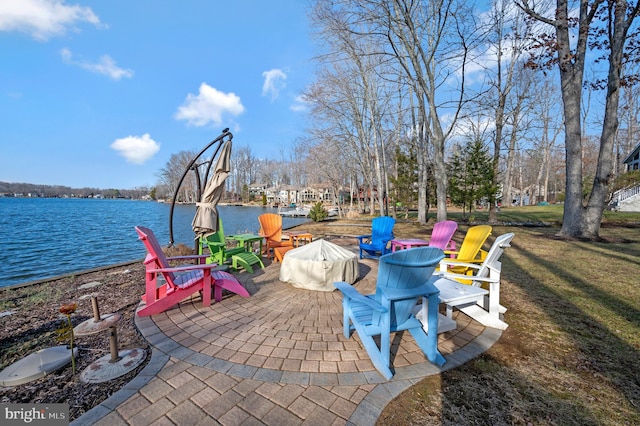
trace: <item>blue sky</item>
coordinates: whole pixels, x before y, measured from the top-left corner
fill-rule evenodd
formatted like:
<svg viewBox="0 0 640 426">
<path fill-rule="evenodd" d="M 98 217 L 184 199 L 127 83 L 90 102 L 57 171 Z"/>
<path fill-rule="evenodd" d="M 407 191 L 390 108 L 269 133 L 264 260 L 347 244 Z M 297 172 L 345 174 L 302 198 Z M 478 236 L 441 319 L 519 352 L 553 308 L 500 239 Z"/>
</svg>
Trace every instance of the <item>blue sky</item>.
<svg viewBox="0 0 640 426">
<path fill-rule="evenodd" d="M 173 154 L 183 150 L 199 151 L 227 126 L 233 133 L 234 147 L 249 146 L 256 157 L 280 159 L 304 131 L 306 117 L 305 106 L 299 99 L 301 92 L 312 82 L 314 47 L 311 41 L 305 0 L 107 0 L 0 0 L 0 181 L 83 187 L 128 189 L 155 185 L 159 171 Z"/>
</svg>

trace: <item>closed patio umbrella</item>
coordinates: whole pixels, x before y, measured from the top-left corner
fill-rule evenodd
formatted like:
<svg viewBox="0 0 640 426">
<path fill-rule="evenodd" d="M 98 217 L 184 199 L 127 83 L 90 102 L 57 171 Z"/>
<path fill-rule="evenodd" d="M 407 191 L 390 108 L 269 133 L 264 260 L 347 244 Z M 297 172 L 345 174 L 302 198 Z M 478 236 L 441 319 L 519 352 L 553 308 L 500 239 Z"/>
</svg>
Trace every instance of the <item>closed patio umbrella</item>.
<svg viewBox="0 0 640 426">
<path fill-rule="evenodd" d="M 192 228 L 196 235 L 195 238 L 206 237 L 218 231 L 218 216 L 217 205 L 221 198 L 224 191 L 224 183 L 230 171 L 230 160 L 232 144 L 231 140 L 227 140 L 222 147 L 211 179 L 208 181 L 202 194 L 200 202 L 196 202 L 196 212 L 192 224 Z"/>
</svg>

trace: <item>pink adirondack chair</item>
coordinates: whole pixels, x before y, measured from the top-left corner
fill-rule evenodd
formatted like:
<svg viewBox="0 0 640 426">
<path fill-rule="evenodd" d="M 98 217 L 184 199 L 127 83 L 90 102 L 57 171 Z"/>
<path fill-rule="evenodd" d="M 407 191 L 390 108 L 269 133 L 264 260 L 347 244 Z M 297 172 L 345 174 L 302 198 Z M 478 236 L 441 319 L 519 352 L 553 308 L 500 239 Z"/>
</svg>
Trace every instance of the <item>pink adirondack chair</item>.
<svg viewBox="0 0 640 426">
<path fill-rule="evenodd" d="M 153 232 L 148 228 L 136 226 L 136 230 L 148 252 L 144 262 L 146 268 L 145 275 L 145 294 L 141 297 L 147 305 L 136 313 L 141 316 L 146 316 L 160 313 L 165 311 L 196 292 L 201 292 L 203 306 L 210 306 L 212 289 L 214 293 L 214 299 L 219 302 L 222 298 L 222 288 L 244 297 L 249 297 L 248 291 L 229 273 L 222 271 L 211 271 L 218 265 L 200 263 L 196 265 L 186 265 L 172 268 L 169 264 L 169 260 L 191 260 L 196 259 L 203 262 L 210 256 L 206 255 L 185 256 L 166 258 Z M 162 275 L 167 284 L 158 287 L 157 280 L 158 274 Z"/>
<path fill-rule="evenodd" d="M 439 248 L 443 250 L 456 250 L 456 243 L 452 239 L 452 238 L 456 231 L 458 226 L 456 222 L 451 220 L 448 220 L 435 223 L 432 232 L 431 237 L 429 240 L 429 246 Z"/>
</svg>

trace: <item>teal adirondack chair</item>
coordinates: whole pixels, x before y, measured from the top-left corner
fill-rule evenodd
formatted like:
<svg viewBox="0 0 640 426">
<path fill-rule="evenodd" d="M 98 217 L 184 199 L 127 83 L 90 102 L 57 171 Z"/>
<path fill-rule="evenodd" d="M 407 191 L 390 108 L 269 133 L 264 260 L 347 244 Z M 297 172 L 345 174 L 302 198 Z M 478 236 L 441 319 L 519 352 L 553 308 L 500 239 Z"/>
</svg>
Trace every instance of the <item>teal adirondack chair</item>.
<svg viewBox="0 0 640 426">
<path fill-rule="evenodd" d="M 353 329 L 357 332 L 376 369 L 388 380 L 393 376 L 390 367 L 390 333 L 408 330 L 420 348 L 430 361 L 440 366 L 446 361 L 437 348 L 437 333 L 426 334 L 421 323 L 413 314 L 413 310 L 420 298 L 426 298 L 428 305 L 428 330 L 437 330 L 439 296 L 439 291 L 433 284 L 431 278 L 440 260 L 444 258 L 443 250 L 433 247 L 422 247 L 409 250 L 401 250 L 380 257 L 375 295 L 365 296 L 361 294 L 347 282 L 337 282 L 333 285 L 343 293 L 343 330 L 345 337 L 349 338 Z M 373 339 L 380 335 L 380 347 Z"/>
<path fill-rule="evenodd" d="M 394 218 L 386 216 L 383 216 L 372 219 L 372 233 L 368 235 L 363 235 L 355 237 L 359 240 L 360 258 L 361 260 L 365 255 L 368 257 L 376 257 L 384 255 L 391 252 L 391 250 L 388 246 L 388 243 L 394 238 L 393 229 L 395 222 Z"/>
</svg>

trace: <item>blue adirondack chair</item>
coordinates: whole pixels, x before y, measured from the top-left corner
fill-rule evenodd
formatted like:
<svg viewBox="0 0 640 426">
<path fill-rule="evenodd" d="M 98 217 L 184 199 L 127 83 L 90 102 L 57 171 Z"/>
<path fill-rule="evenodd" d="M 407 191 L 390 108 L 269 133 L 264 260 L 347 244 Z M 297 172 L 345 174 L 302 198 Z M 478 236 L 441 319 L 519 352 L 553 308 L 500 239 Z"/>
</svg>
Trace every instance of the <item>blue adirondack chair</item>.
<svg viewBox="0 0 640 426">
<path fill-rule="evenodd" d="M 388 246 L 388 243 L 394 238 L 393 229 L 395 222 L 394 218 L 386 216 L 383 216 L 372 219 L 372 233 L 368 235 L 363 235 L 355 237 L 359 240 L 360 258 L 361 259 L 366 255 L 369 257 L 378 257 L 391 252 L 391 250 Z"/>
<path fill-rule="evenodd" d="M 409 250 L 401 250 L 380 257 L 379 267 L 375 294 L 367 296 L 361 294 L 347 282 L 337 282 L 333 285 L 343 293 L 343 330 L 345 337 L 349 338 L 352 331 L 356 330 L 376 369 L 388 380 L 393 376 L 390 367 L 390 333 L 408 330 L 420 348 L 430 361 L 441 366 L 446 361 L 437 348 L 437 333 L 426 334 L 421 323 L 412 312 L 419 299 L 423 297 L 428 299 L 428 330 L 437 330 L 439 296 L 439 292 L 431 280 L 434 270 L 444 255 L 442 250 L 434 247 L 422 247 Z M 374 336 L 380 336 L 380 347 L 374 340 Z"/>
</svg>

